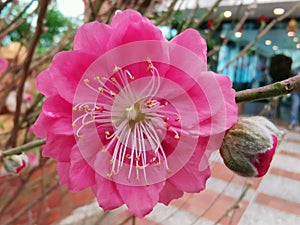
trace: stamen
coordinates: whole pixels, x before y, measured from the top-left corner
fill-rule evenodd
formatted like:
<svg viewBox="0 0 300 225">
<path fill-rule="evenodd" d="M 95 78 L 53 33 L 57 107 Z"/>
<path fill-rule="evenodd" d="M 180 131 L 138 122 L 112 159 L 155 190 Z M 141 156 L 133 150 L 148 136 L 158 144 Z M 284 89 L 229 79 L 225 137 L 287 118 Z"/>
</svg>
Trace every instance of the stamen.
<svg viewBox="0 0 300 225">
<path fill-rule="evenodd" d="M 125 162 L 129 167 L 127 177 L 128 181 L 135 178 L 138 183 L 143 178 L 146 186 L 150 186 L 147 176 L 147 168 L 152 164 L 159 166 L 164 162 L 163 164 L 168 173 L 172 173 L 168 165 L 166 153 L 162 145 L 162 138 L 156 129 L 164 129 L 174 133 L 174 138 L 179 139 L 182 131 L 174 126 L 173 122 L 180 122 L 178 114 L 170 107 L 165 107 L 169 104 L 167 101 L 157 100 L 156 96 L 161 86 L 161 77 L 157 69 L 148 57 L 146 71 L 150 76 L 150 80 L 138 95 L 131 90 L 129 83 L 135 79 L 134 75 L 128 70 L 115 66 L 113 70 L 113 76 L 109 77 L 94 76 L 93 80 L 85 79 L 83 81 L 87 88 L 101 94 L 100 98 L 104 97 L 108 99 L 98 103 L 87 102 L 75 105 L 72 110 L 82 114 L 73 120 L 72 125 L 76 130 L 76 135 L 79 139 L 82 138 L 83 131 L 90 123 L 96 123 L 96 128 L 105 129 L 104 134 L 108 142 L 103 148 L 98 150 L 103 154 L 111 154 L 110 164 L 110 170 L 106 175 L 109 179 L 115 174 L 119 173 Z M 151 155 L 148 151 L 147 147 L 151 147 Z M 113 129 L 109 128 L 113 123 Z"/>
</svg>

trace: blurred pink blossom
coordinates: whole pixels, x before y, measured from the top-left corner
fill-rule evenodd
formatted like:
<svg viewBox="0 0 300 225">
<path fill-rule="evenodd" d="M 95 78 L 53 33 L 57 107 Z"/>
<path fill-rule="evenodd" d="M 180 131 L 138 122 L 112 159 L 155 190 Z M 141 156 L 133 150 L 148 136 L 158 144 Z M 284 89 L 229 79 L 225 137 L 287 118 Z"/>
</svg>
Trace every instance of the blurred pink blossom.
<svg viewBox="0 0 300 225">
<path fill-rule="evenodd" d="M 9 64 L 7 60 L 3 58 L 0 57 L 0 73 L 2 73 L 6 71 L 8 67 Z"/>
<path fill-rule="evenodd" d="M 142 217 L 149 213 L 158 202 L 169 204 L 171 200 L 181 197 L 184 192 L 195 193 L 205 189 L 205 184 L 210 175 L 208 160 L 212 151 L 220 148 L 225 132 L 237 122 L 237 107 L 235 101 L 235 93 L 227 77 L 207 71 L 206 54 L 206 43 L 196 30 L 188 29 L 169 42 L 163 37 L 161 32 L 148 20 L 133 10 L 127 10 L 115 14 L 110 25 L 94 22 L 83 25 L 76 33 L 73 50 L 59 53 L 54 58 L 50 67 L 39 75 L 37 80 L 38 88 L 46 97 L 41 113 L 33 127 L 33 131 L 38 137 L 46 138 L 46 143 L 43 147 L 42 155 L 56 160 L 61 185 L 67 185 L 71 191 L 78 191 L 91 187 L 101 207 L 105 210 L 115 209 L 125 203 L 131 212 L 138 217 Z"/>
</svg>

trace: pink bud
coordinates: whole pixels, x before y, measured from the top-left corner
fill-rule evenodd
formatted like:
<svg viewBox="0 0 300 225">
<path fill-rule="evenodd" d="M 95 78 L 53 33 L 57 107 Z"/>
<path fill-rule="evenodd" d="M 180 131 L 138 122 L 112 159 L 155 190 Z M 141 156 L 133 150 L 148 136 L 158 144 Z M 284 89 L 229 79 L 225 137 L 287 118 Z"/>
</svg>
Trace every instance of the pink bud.
<svg viewBox="0 0 300 225">
<path fill-rule="evenodd" d="M 272 122 L 263 117 L 257 116 L 254 117 L 242 118 L 229 130 L 224 139 L 220 151 L 221 155 L 226 166 L 241 176 L 252 177 L 260 177 L 266 174 L 270 166 L 278 142 L 278 138 L 281 134 L 281 133 Z"/>
<path fill-rule="evenodd" d="M 32 100 L 32 96 L 30 95 L 29 95 L 26 97 L 26 101 L 29 102 Z"/>
<path fill-rule="evenodd" d="M 22 171 L 28 164 L 28 157 L 23 152 L 22 154 L 9 156 L 5 157 L 3 161 L 3 164 L 6 171 L 12 173 L 18 173 Z"/>
</svg>

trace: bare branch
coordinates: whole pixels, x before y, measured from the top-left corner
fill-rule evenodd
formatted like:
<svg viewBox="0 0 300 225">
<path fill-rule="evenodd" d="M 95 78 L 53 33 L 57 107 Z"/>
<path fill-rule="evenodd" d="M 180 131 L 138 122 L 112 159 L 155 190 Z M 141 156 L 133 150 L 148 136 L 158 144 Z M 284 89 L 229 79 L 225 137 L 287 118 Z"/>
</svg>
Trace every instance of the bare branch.
<svg viewBox="0 0 300 225">
<path fill-rule="evenodd" d="M 262 87 L 258 88 L 244 90 L 236 93 L 236 101 L 237 103 L 244 102 L 255 101 L 268 98 L 284 95 L 291 93 L 300 93 L 300 75 L 294 77 L 278 82 Z"/>
<path fill-rule="evenodd" d="M 44 20 L 46 13 L 50 0 L 43 0 L 41 1 L 40 2 L 40 8 L 36 29 L 31 43 L 29 47 L 27 55 L 21 72 L 22 76 L 21 77 L 21 81 L 18 89 L 17 92 L 16 103 L 17 101 L 16 108 L 14 118 L 14 125 L 12 131 L 11 136 L 7 143 L 7 146 L 11 146 L 15 148 L 17 139 L 19 127 L 19 119 L 21 111 L 21 106 L 23 98 L 23 95 L 24 85 L 27 78 L 29 69 L 34 52 L 39 40 L 39 38 L 42 33 Z"/>
</svg>

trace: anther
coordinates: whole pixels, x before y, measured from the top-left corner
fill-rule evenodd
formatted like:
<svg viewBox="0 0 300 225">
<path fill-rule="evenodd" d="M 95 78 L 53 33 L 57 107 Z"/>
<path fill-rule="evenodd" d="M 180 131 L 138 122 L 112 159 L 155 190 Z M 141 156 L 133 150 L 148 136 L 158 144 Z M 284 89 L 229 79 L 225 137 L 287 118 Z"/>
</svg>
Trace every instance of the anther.
<svg viewBox="0 0 300 225">
<path fill-rule="evenodd" d="M 77 107 L 74 106 L 72 109 L 73 111 L 77 111 Z"/>
<path fill-rule="evenodd" d="M 110 136 L 110 132 L 109 131 L 105 131 L 105 135 L 108 136 Z"/>
<path fill-rule="evenodd" d="M 116 82 L 116 78 L 114 77 L 112 77 L 111 80 L 112 82 Z"/>
<path fill-rule="evenodd" d="M 178 118 L 176 118 L 175 121 L 178 122 L 181 120 Z"/>
<path fill-rule="evenodd" d="M 165 122 L 164 126 L 167 130 L 168 129 L 170 128 L 170 124 L 166 123 Z"/>
<path fill-rule="evenodd" d="M 84 83 L 88 84 L 89 83 L 89 79 L 84 79 Z"/>
<path fill-rule="evenodd" d="M 180 137 L 177 133 L 174 137 L 174 138 L 178 140 Z"/>
<path fill-rule="evenodd" d="M 116 73 L 121 69 L 117 66 L 115 66 L 113 70 L 113 73 Z"/>
<path fill-rule="evenodd" d="M 102 154 L 106 154 L 107 152 L 107 150 L 106 149 L 102 149 L 101 152 Z"/>
<path fill-rule="evenodd" d="M 117 95 L 115 93 L 111 91 L 111 96 L 114 97 Z"/>
</svg>

